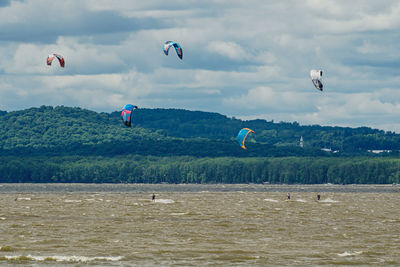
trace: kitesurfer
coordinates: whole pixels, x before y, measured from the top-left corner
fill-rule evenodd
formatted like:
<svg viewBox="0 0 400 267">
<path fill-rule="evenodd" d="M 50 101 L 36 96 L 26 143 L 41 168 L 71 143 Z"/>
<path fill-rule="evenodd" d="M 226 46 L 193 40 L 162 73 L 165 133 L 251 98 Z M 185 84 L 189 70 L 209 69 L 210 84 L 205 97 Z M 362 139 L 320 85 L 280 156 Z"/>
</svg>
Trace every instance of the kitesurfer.
<svg viewBox="0 0 400 267">
<path fill-rule="evenodd" d="M 152 201 L 155 201 L 155 197 L 156 197 L 154 193 L 153 193 L 152 197 Z"/>
<path fill-rule="evenodd" d="M 319 202 L 320 198 L 320 194 L 317 195 L 317 199 Z"/>
<path fill-rule="evenodd" d="M 290 200 L 291 197 L 289 192 L 287 195 L 287 200 Z"/>
</svg>

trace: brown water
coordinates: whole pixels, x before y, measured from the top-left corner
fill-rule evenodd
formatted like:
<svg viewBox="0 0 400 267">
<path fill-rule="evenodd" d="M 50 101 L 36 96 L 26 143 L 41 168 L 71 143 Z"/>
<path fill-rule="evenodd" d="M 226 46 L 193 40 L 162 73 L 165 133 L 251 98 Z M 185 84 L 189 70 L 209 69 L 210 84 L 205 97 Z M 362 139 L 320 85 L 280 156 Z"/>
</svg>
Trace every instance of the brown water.
<svg viewBox="0 0 400 267">
<path fill-rule="evenodd" d="M 207 266 L 263 266 L 378 265 L 400 266 L 400 194 L 391 187 L 357 187 L 350 190 L 345 186 L 275 186 L 253 185 L 217 186 L 118 185 L 0 185 L 0 266 L 9 266 Z M 286 194 L 291 191 L 291 201 L 286 201 Z M 151 202 L 151 196 L 156 191 L 156 202 Z M 316 192 L 321 193 L 321 201 L 316 201 Z"/>
</svg>

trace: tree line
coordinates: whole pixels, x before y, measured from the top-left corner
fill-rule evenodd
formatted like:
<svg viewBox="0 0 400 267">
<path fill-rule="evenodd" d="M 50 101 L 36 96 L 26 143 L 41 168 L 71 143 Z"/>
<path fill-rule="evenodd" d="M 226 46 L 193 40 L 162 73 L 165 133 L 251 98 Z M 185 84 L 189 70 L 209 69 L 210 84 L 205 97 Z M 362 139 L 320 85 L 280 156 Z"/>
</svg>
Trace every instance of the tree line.
<svg viewBox="0 0 400 267">
<path fill-rule="evenodd" d="M 51 183 L 55 182 L 70 183 L 252 183 L 319 184 L 324 183 L 347 184 L 377 184 L 400 183 L 400 159 L 394 158 L 373 158 L 365 157 L 343 158 L 299 157 L 263 158 L 256 157 L 250 158 L 219 157 L 215 158 L 204 157 L 200 158 L 184 156 L 163 157 L 132 155 L 110 157 L 94 156 L 31 157 L 0 157 L 0 183 L 21 183 L 25 182 L 40 183 Z"/>
</svg>

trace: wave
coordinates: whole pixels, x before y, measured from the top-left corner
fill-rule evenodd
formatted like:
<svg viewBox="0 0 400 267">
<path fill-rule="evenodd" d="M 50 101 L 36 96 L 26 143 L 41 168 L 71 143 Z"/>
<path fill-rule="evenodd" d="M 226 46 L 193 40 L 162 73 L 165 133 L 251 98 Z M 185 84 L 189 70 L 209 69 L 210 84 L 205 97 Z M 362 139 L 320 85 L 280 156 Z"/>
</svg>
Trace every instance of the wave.
<svg viewBox="0 0 400 267">
<path fill-rule="evenodd" d="M 264 201 L 271 202 L 276 202 L 274 203 L 278 202 L 278 200 L 272 199 L 266 198 L 268 199 L 264 199 Z"/>
<path fill-rule="evenodd" d="M 155 202 L 158 203 L 165 203 L 163 204 L 175 203 L 175 201 L 171 199 L 155 199 Z"/>
<path fill-rule="evenodd" d="M 29 201 L 32 199 L 29 197 L 17 197 L 16 200 L 18 201 L 25 200 Z"/>
<path fill-rule="evenodd" d="M 169 215 L 176 216 L 180 216 L 188 214 L 184 212 L 185 213 L 172 213 Z"/>
<path fill-rule="evenodd" d="M 118 256 L 112 257 L 113 256 L 103 257 L 99 256 L 99 257 L 74 256 L 63 256 L 59 255 L 47 256 L 22 255 L 14 255 L 10 256 L 4 255 L 5 256 L 0 256 L 0 260 L 15 261 L 46 261 L 67 262 L 82 262 L 84 263 L 96 261 L 119 261 L 123 259 L 123 257 L 122 256 Z"/>
<path fill-rule="evenodd" d="M 353 252 L 346 252 L 337 254 L 338 256 L 343 257 L 354 256 L 359 255 L 363 252 L 361 251 L 355 251 Z"/>
<path fill-rule="evenodd" d="M 92 202 L 95 201 L 100 201 L 100 202 L 105 200 L 101 198 L 100 198 L 88 198 L 83 200 L 91 202 L 92 200 Z"/>
<path fill-rule="evenodd" d="M 67 203 L 78 203 L 83 202 L 81 200 L 77 200 L 65 199 L 64 202 Z"/>
<path fill-rule="evenodd" d="M 333 200 L 329 198 L 326 199 L 318 201 L 324 203 L 336 203 L 340 201 Z"/>
</svg>

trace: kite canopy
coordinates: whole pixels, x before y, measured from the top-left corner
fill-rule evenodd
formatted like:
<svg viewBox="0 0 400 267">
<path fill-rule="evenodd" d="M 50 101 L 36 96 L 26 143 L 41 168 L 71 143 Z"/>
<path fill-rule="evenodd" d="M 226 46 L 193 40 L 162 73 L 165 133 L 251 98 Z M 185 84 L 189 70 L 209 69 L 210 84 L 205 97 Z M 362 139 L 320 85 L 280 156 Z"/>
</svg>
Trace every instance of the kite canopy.
<svg viewBox="0 0 400 267">
<path fill-rule="evenodd" d="M 183 57 L 183 52 L 181 47 L 178 43 L 171 41 L 166 41 L 164 45 L 163 50 L 166 56 L 167 55 L 168 55 L 169 50 L 173 45 L 175 49 L 178 56 L 182 61 Z"/>
<path fill-rule="evenodd" d="M 47 58 L 47 65 L 51 65 L 54 58 L 57 58 L 60 64 L 60 66 L 64 68 L 65 64 L 65 60 L 64 59 L 61 55 L 57 54 L 50 54 Z"/>
<path fill-rule="evenodd" d="M 244 149 L 248 149 L 245 146 L 245 142 L 246 138 L 249 133 L 255 133 L 254 131 L 248 128 L 244 128 L 240 130 L 237 137 L 239 145 Z"/>
<path fill-rule="evenodd" d="M 314 85 L 318 90 L 323 91 L 322 76 L 322 70 L 311 70 L 310 72 L 310 76 Z"/>
<path fill-rule="evenodd" d="M 127 127 L 131 127 L 132 119 L 132 114 L 133 110 L 138 108 L 137 106 L 130 104 L 128 104 L 123 107 L 121 115 L 124 123 Z"/>
</svg>

